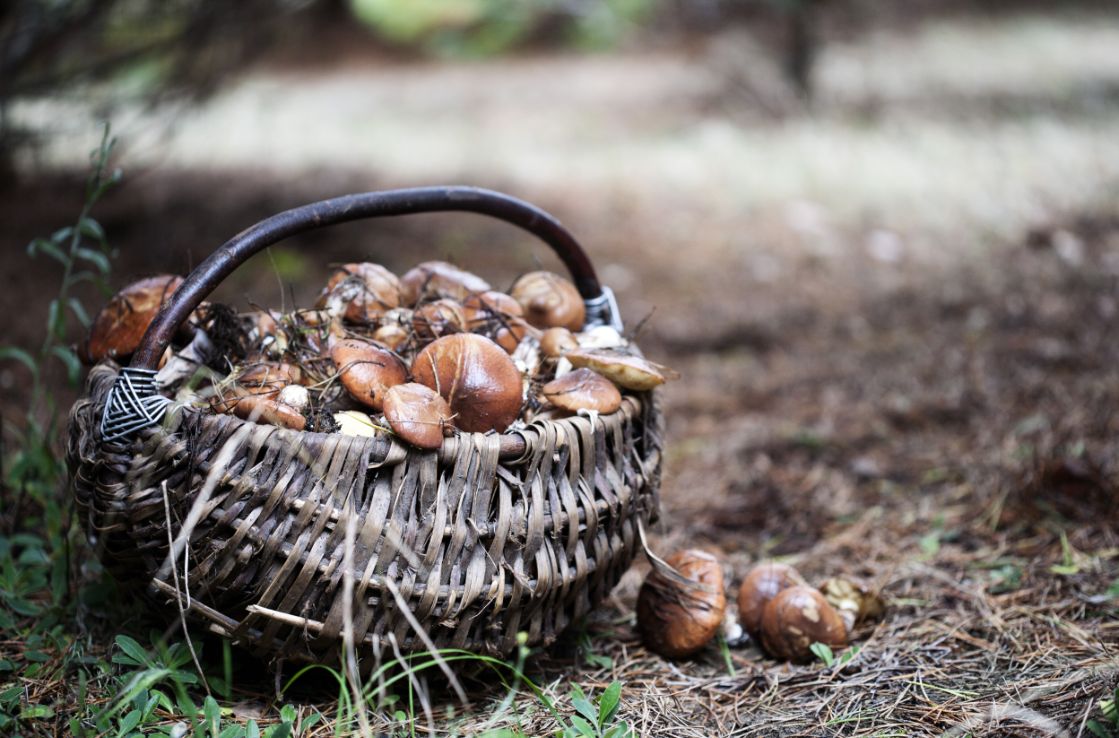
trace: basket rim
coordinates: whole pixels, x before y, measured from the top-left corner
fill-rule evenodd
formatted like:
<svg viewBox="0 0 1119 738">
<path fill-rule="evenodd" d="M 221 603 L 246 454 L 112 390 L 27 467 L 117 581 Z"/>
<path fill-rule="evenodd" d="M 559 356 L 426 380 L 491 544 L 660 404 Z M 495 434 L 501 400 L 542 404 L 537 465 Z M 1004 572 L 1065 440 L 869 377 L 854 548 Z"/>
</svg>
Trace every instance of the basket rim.
<svg viewBox="0 0 1119 738">
<path fill-rule="evenodd" d="M 522 462 L 534 452 L 539 434 L 524 432 L 536 427 L 561 427 L 561 423 L 577 417 L 590 418 L 586 415 L 578 414 L 556 419 L 539 418 L 527 423 L 518 419 L 521 427 L 500 432 L 491 431 L 474 433 L 456 429 L 452 435 L 444 438 L 441 447 L 426 452 L 402 441 L 388 428 L 376 427 L 381 430 L 376 435 L 355 438 L 388 441 L 397 454 L 418 453 L 436 453 L 440 459 L 453 458 L 461 444 L 470 442 L 466 439 L 481 437 L 488 443 L 497 443 L 500 463 L 513 464 Z M 182 402 L 171 400 L 167 412 L 168 421 L 183 412 L 198 416 L 198 422 L 209 423 L 221 420 L 238 428 L 248 425 L 269 427 L 282 438 L 331 437 L 339 433 L 310 430 L 297 430 L 248 420 L 229 413 L 216 413 Z M 618 422 L 640 415 L 646 402 L 655 402 L 655 389 L 623 394 L 621 408 L 610 414 L 594 414 L 593 427 L 596 421 L 609 422 L 616 418 Z M 89 381 L 98 369 L 110 370 L 118 378 L 126 367 L 107 357 L 91 368 L 87 376 L 87 385 L 78 402 L 90 398 Z M 142 438 L 165 431 L 166 421 L 145 428 L 140 434 Z M 129 439 L 106 442 L 130 445 Z"/>
</svg>

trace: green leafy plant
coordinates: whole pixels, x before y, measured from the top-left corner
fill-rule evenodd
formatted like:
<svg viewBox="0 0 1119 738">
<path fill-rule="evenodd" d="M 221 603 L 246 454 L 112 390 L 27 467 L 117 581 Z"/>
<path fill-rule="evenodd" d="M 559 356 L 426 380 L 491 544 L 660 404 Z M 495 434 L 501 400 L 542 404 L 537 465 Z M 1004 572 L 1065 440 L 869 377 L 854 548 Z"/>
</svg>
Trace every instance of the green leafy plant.
<svg viewBox="0 0 1119 738">
<path fill-rule="evenodd" d="M 1088 721 L 1085 726 L 1091 733 L 1099 738 L 1119 738 L 1119 687 L 1116 687 L 1111 696 L 1101 701 L 1099 707 L 1102 715 L 1101 719 L 1093 719 Z"/>
<path fill-rule="evenodd" d="M 570 701 L 575 712 L 557 734 L 561 738 L 624 738 L 635 734 L 626 721 L 614 722 L 619 708 L 622 685 L 619 681 L 613 681 L 602 693 L 595 704 L 590 701 L 578 685 L 573 685 L 570 695 Z"/>
<path fill-rule="evenodd" d="M 1066 533 L 1063 529 L 1060 533 L 1060 540 L 1062 552 L 1062 562 L 1051 566 L 1050 571 L 1055 574 L 1062 576 L 1070 576 L 1079 573 L 1080 568 L 1075 549 L 1071 546 Z"/>
<path fill-rule="evenodd" d="M 861 646 L 854 646 L 844 651 L 837 656 L 829 645 L 819 642 L 815 642 L 810 647 L 811 652 L 824 663 L 826 667 L 831 668 L 837 665 L 841 667 L 848 663 L 857 656 L 861 649 Z"/>
<path fill-rule="evenodd" d="M 92 209 L 121 177 L 119 170 L 108 170 L 114 141 L 106 124 L 99 147 L 92 154 L 92 172 L 87 181 L 84 205 L 76 221 L 45 238 L 37 238 L 27 246 L 28 256 L 49 258 L 57 262 L 61 269 L 57 296 L 49 304 L 42 342 L 36 353 L 14 346 L 0 346 L 0 360 L 18 361 L 29 371 L 31 380 L 25 428 L 7 427 L 7 431 L 16 435 L 16 452 L 6 462 L 5 488 L 16 493 L 14 504 L 7 511 L 14 526 L 23 518 L 22 512 L 27 499 L 38 503 L 48 512 L 62 513 L 47 520 L 49 534 L 51 522 L 68 527 L 67 509 L 42 504 L 55 495 L 62 472 L 61 455 L 54 446 L 60 414 L 46 382 L 50 365 L 60 362 L 70 386 L 77 386 L 82 366 L 69 338 L 74 321 L 84 327 L 90 324 L 89 314 L 74 294 L 75 287 L 90 282 L 107 292 L 111 253 L 102 227 L 91 215 Z"/>
</svg>

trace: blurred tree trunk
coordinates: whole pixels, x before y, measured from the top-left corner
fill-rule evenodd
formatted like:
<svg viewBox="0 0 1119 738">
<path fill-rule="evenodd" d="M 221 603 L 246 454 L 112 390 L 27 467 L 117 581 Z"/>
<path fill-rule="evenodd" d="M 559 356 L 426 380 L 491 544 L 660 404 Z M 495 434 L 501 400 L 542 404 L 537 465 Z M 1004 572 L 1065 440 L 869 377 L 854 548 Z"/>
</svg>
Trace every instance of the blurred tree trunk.
<svg viewBox="0 0 1119 738">
<path fill-rule="evenodd" d="M 812 102 L 814 91 L 813 73 L 819 50 L 818 15 L 819 0 L 795 0 L 787 5 L 787 10 L 784 70 L 787 78 L 799 97 L 808 104 Z"/>
</svg>

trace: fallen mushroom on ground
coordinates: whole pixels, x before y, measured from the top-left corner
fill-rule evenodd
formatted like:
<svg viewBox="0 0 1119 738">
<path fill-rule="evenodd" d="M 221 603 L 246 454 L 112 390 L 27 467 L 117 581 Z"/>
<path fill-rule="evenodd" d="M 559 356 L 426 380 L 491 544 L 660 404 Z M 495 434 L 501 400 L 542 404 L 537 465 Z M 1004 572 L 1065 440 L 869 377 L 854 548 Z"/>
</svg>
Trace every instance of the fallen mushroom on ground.
<svg viewBox="0 0 1119 738">
<path fill-rule="evenodd" d="M 835 649 L 847 646 L 848 632 L 843 620 L 819 591 L 807 586 L 797 585 L 782 590 L 766 604 L 761 621 L 761 643 L 766 652 L 777 659 L 799 662 L 811 660 L 813 654 L 811 648 L 816 643 L 821 643 Z"/>
<path fill-rule="evenodd" d="M 197 408 L 287 429 L 371 436 L 386 433 L 423 452 L 438 449 L 448 434 L 515 431 L 534 421 L 583 415 L 592 419 L 620 411 L 626 394 L 648 391 L 676 374 L 647 360 L 613 327 L 584 325 L 586 305 L 572 281 L 551 272 L 533 271 L 516 280 L 509 294 L 493 289 L 488 281 L 447 262 L 431 261 L 416 265 L 399 278 L 380 264 L 361 262 L 342 264 L 330 275 L 313 308 L 281 312 L 258 309 L 239 315 L 226 306 L 214 305 L 191 323 L 191 333 L 173 343 L 167 354 L 170 368 L 160 374 L 161 387 L 181 402 Z M 158 309 L 183 281 L 177 276 L 163 275 L 139 281 L 121 290 L 98 316 L 82 351 L 89 361 L 124 360 L 133 352 Z"/>
<path fill-rule="evenodd" d="M 726 604 L 722 567 L 716 557 L 702 550 L 688 549 L 677 553 L 665 559 L 665 563 L 675 571 L 675 575 L 654 568 L 641 587 L 637 602 L 637 625 L 643 641 L 650 650 L 669 658 L 682 658 L 695 654 L 714 638 L 722 626 Z"/>
<path fill-rule="evenodd" d="M 803 662 L 813 659 L 813 645 L 820 643 L 832 649 L 845 648 L 855 627 L 866 620 L 880 617 L 884 611 L 883 600 L 862 582 L 846 577 L 834 577 L 824 582 L 819 589 L 812 588 L 794 567 L 778 562 L 763 562 L 753 567 L 743 579 L 737 594 L 737 623 L 731 621 L 727 633 L 744 631 L 769 656 L 782 661 Z M 640 590 L 636 609 L 638 630 L 647 648 L 667 658 L 681 658 L 693 655 L 710 642 L 724 625 L 725 598 L 721 565 L 715 557 L 703 551 L 687 550 L 665 559 L 678 576 L 674 577 L 655 564 Z M 705 583 L 708 588 L 688 586 L 688 580 Z M 736 636 L 726 635 L 727 643 L 733 647 L 732 639 L 745 642 Z"/>
<path fill-rule="evenodd" d="M 774 562 L 765 562 L 754 567 L 747 575 L 740 586 L 737 598 L 738 612 L 738 620 L 747 634 L 756 641 L 760 638 L 763 614 L 767 604 L 778 594 L 785 589 L 798 585 L 807 586 L 807 583 L 796 569 L 786 564 Z"/>
</svg>

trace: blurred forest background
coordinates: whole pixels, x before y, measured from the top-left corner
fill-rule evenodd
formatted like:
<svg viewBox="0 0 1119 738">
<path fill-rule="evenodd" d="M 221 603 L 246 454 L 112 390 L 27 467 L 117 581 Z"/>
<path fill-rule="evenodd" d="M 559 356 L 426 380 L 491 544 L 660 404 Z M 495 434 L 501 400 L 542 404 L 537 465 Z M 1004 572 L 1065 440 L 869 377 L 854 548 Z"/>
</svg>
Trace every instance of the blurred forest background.
<svg viewBox="0 0 1119 738">
<path fill-rule="evenodd" d="M 94 209 L 112 249 L 112 286 L 155 272 L 185 272 L 234 233 L 282 209 L 350 191 L 457 182 L 505 190 L 555 212 L 583 241 L 647 353 L 685 375 L 666 390 L 669 439 L 658 550 L 697 545 L 720 551 L 738 575 L 762 556 L 788 556 L 809 575 L 858 574 L 887 592 L 891 616 L 862 651 L 868 671 L 825 679 L 761 666 L 747 651 L 730 677 L 715 650 L 679 673 L 638 648 L 630 615 L 642 568 L 627 574 L 597 627 L 608 666 L 560 663 L 590 686 L 622 678 L 626 716 L 647 735 L 765 734 L 774 724 L 799 734 L 938 734 L 966 724 L 974 735 L 994 735 L 1018 718 L 988 714 L 1003 700 L 1041 714 L 1030 735 L 1080 735 L 1119 679 L 1119 497 L 1119 11 L 1113 1 L 949 0 L 247 0 L 9 0 L 0 10 L 0 293 L 6 346 L 40 346 L 59 266 L 26 244 L 73 222 L 82 206 L 89 155 L 110 120 L 123 178 Z M 401 273 L 423 259 L 450 258 L 504 288 L 522 271 L 557 263 L 526 237 L 478 218 L 441 215 L 343 226 L 294 239 L 257 258 L 220 289 L 216 298 L 238 305 L 309 305 L 334 263 L 368 258 Z M 0 364 L 6 455 L 19 447 L 31 377 L 17 361 Z M 47 365 L 53 403 L 34 412 L 63 414 L 78 392 L 62 361 Z M 33 508 L 11 506 L 24 493 L 5 478 L 5 533 L 40 525 Z M 835 687 L 885 664 L 898 671 L 875 693 Z M 909 689 L 898 675 L 935 675 L 952 694 Z M 120 627 L 90 617 L 80 634 L 96 644 L 98 629 Z M 104 297 L 88 285 L 74 292 L 91 312 Z M 0 663 L 21 664 L 21 648 L 10 644 Z M 75 319 L 65 339 L 82 335 Z"/>
</svg>

